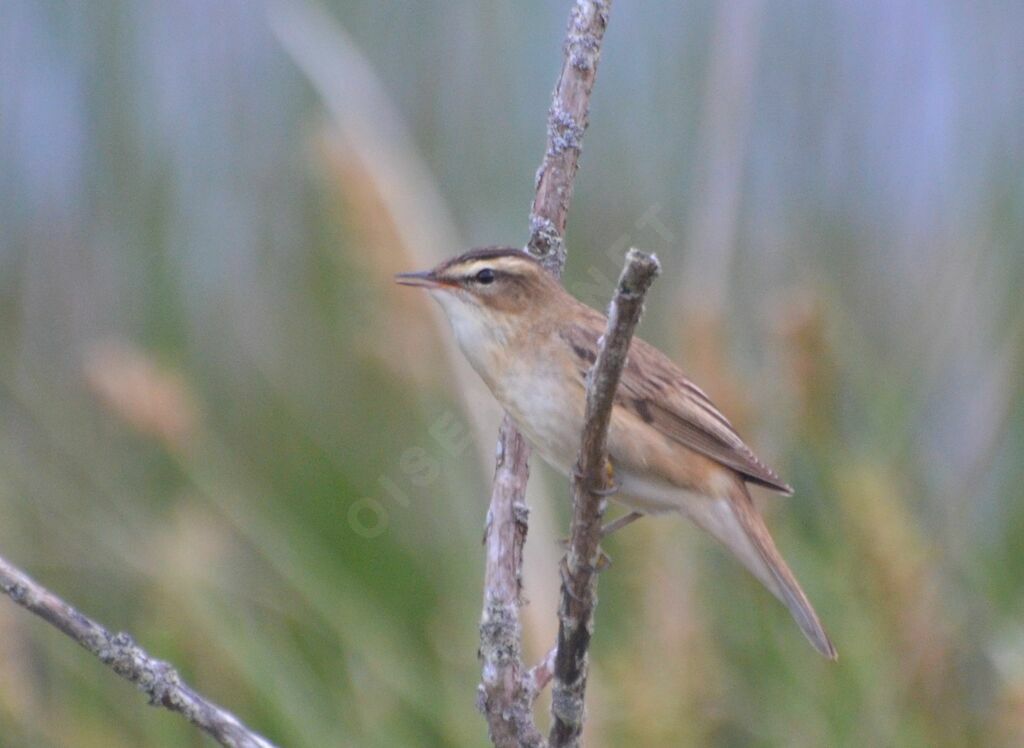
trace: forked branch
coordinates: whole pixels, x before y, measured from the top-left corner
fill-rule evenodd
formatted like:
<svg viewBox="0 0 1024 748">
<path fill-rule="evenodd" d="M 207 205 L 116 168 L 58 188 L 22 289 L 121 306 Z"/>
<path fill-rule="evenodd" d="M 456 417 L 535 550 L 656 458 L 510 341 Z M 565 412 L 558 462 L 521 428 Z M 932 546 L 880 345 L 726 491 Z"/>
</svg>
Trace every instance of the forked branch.
<svg viewBox="0 0 1024 748">
<path fill-rule="evenodd" d="M 497 457 L 485 537 L 487 563 L 484 582 L 484 603 L 480 631 L 480 651 L 482 674 L 478 705 L 487 720 L 491 739 L 496 746 L 540 746 L 545 742 L 533 722 L 532 707 L 539 686 L 521 661 L 522 633 L 519 614 L 523 551 L 527 530 L 528 509 L 525 499 L 528 470 L 529 447 L 506 414 L 498 434 Z M 611 0 L 574 0 L 566 35 L 563 63 L 548 115 L 546 150 L 537 175 L 536 193 L 530 214 L 530 236 L 527 247 L 556 277 L 560 277 L 565 263 L 564 235 L 583 137 L 588 121 L 589 105 Z M 539 673 L 545 682 L 549 670 Z"/>
</svg>

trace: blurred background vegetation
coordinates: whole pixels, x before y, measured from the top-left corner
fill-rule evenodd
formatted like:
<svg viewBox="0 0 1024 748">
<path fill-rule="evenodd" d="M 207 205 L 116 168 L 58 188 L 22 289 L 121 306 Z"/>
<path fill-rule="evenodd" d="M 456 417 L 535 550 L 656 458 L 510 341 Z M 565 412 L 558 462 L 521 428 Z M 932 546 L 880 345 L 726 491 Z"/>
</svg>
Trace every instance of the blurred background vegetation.
<svg viewBox="0 0 1024 748">
<path fill-rule="evenodd" d="M 234 1 L 3 0 L 0 24 L 0 552 L 110 627 L 125 630 L 254 727 L 285 745 L 483 745 L 487 734 L 474 708 L 484 520 L 497 411 L 458 358 L 430 303 L 389 279 L 476 244 L 521 244 L 568 10 L 567 2 L 333 0 L 320 6 Z M 615 564 L 601 579 L 587 746 L 1021 745 L 1024 740 L 1024 251 L 1024 4 L 992 1 L 615 2 L 569 227 L 568 287 L 593 305 L 605 304 L 628 243 L 659 253 L 667 272 L 653 289 L 642 333 L 682 363 L 798 491 L 793 499 L 762 497 L 771 527 L 834 637 L 842 658 L 832 666 L 809 649 L 783 608 L 719 550 L 681 521 L 642 522 L 609 541 Z M 5 746 L 206 745 L 179 717 L 159 712 L 62 636 L 0 599 L 0 742 Z M 558 546 L 567 515 L 565 483 L 535 464 L 526 576 L 528 652 L 538 658 L 554 639 Z"/>
</svg>

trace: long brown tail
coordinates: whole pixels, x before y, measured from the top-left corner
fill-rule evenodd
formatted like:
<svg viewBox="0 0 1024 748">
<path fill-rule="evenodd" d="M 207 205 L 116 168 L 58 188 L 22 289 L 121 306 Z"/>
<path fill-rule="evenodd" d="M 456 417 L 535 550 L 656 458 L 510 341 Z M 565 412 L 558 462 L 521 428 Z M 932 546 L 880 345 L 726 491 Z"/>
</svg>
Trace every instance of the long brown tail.
<svg viewBox="0 0 1024 748">
<path fill-rule="evenodd" d="M 693 521 L 728 547 L 761 582 L 786 606 L 809 641 L 825 657 L 835 661 L 838 656 L 814 609 L 776 547 L 744 484 L 737 480 L 728 498 L 712 498 L 688 503 L 687 512 Z"/>
</svg>

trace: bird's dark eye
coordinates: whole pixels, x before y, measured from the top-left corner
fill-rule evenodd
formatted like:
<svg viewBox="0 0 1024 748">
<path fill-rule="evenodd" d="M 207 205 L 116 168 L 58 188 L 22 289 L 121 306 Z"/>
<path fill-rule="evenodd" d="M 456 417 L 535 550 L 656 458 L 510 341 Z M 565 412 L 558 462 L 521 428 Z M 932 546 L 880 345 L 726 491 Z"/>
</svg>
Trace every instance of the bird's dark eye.
<svg viewBox="0 0 1024 748">
<path fill-rule="evenodd" d="M 495 275 L 492 269 L 488 268 L 483 268 L 475 276 L 476 281 L 482 284 L 489 284 L 493 282 L 495 278 Z"/>
</svg>

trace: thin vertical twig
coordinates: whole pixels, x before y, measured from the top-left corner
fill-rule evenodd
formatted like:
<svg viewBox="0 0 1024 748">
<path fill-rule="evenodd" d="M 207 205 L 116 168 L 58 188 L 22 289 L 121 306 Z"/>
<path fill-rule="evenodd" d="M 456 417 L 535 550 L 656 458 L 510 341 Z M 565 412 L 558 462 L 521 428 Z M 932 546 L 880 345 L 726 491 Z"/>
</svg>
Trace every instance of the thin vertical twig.
<svg viewBox="0 0 1024 748">
<path fill-rule="evenodd" d="M 528 507 L 525 500 L 530 448 L 506 414 L 499 430 L 496 461 L 485 539 L 487 561 L 484 582 L 484 603 L 480 629 L 480 653 L 482 672 L 478 706 L 486 717 L 492 742 L 499 746 L 539 746 L 545 743 L 533 721 L 532 709 L 537 689 L 522 661 L 522 629 L 519 615 L 523 551 L 528 525 Z M 546 150 L 537 175 L 536 193 L 530 212 L 530 235 L 526 250 L 538 257 L 551 273 L 560 278 L 565 262 L 564 236 L 584 132 L 588 124 L 589 104 L 611 4 L 610 0 L 574 0 L 563 49 L 563 63 L 548 115 Z"/>
<path fill-rule="evenodd" d="M 542 746 L 544 741 L 534 722 L 532 713 L 533 701 L 523 674 L 521 624 L 520 620 L 522 557 L 527 531 L 528 509 L 524 498 L 529 474 L 528 462 L 529 446 L 506 414 L 499 430 L 495 471 L 485 537 L 486 554 L 484 606 L 481 619 L 479 653 L 482 663 L 482 680 L 479 689 L 478 706 L 487 719 L 492 743 L 503 748 L 518 746 Z"/>
<path fill-rule="evenodd" d="M 566 256 L 564 241 L 568 212 L 571 203 L 583 136 L 589 123 L 589 106 L 612 0 L 576 0 L 573 6 L 563 48 L 563 64 L 548 114 L 546 151 L 536 176 L 536 191 L 530 214 L 530 237 L 526 249 L 540 258 L 547 268 L 557 277 L 561 276 Z"/>
<path fill-rule="evenodd" d="M 644 295 L 661 270 L 656 257 L 630 249 L 611 305 L 606 329 L 588 379 L 585 416 L 580 452 L 572 484 L 573 510 L 568 551 L 564 563 L 552 697 L 552 724 L 549 739 L 551 747 L 578 745 L 583 724 L 589 642 L 592 634 L 593 613 L 597 603 L 596 579 L 605 496 L 614 479 L 607 467 L 606 443 L 614 399 L 634 331 L 642 312 Z"/>
</svg>

